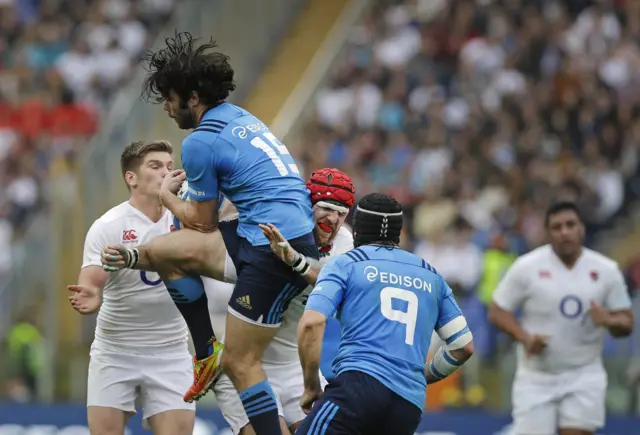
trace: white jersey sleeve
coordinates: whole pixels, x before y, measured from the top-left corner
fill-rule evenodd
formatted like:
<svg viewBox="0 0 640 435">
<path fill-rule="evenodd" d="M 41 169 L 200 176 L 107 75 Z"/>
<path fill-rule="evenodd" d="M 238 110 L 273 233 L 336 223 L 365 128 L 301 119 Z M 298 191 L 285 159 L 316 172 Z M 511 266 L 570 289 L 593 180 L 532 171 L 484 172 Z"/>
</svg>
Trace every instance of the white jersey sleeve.
<svg viewBox="0 0 640 435">
<path fill-rule="evenodd" d="M 102 250 L 106 245 L 119 243 L 119 239 L 112 237 L 110 238 L 104 222 L 99 220 L 93 223 L 86 236 L 84 244 L 82 268 L 85 268 L 91 266 L 102 266 L 101 259 L 101 254 Z"/>
<path fill-rule="evenodd" d="M 527 281 L 527 272 L 528 270 L 526 257 L 521 257 L 512 264 L 498 285 L 493 294 L 493 302 L 499 307 L 504 310 L 512 312 L 516 311 L 521 308 L 527 297 L 528 286 Z"/>
<path fill-rule="evenodd" d="M 626 309 L 630 309 L 632 305 L 627 286 L 623 275 L 617 265 L 610 271 L 609 283 L 607 287 L 607 293 L 605 297 L 604 306 L 606 308 L 613 311 Z"/>
</svg>

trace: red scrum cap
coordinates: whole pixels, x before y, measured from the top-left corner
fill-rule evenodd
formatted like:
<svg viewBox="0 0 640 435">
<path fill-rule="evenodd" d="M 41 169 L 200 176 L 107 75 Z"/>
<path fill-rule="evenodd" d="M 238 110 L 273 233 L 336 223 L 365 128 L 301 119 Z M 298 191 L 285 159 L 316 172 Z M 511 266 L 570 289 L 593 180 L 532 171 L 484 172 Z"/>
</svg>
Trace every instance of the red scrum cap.
<svg viewBox="0 0 640 435">
<path fill-rule="evenodd" d="M 333 168 L 324 168 L 317 171 L 313 172 L 306 184 L 311 193 L 311 199 L 313 204 L 323 202 L 325 206 L 337 203 L 346 206 L 346 213 L 354 206 L 356 190 L 352 180 L 348 175 L 343 172 Z"/>
</svg>

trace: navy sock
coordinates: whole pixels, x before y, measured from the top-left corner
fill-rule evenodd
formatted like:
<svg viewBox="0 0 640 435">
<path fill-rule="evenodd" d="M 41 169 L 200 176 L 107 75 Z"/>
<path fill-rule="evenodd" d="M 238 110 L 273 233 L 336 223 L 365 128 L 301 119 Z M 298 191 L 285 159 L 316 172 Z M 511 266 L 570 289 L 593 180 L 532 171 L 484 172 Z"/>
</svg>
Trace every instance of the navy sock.
<svg viewBox="0 0 640 435">
<path fill-rule="evenodd" d="M 254 385 L 239 393 L 241 399 L 246 413 L 254 430 L 257 435 L 282 435 L 279 419 L 276 399 L 268 380 L 263 381 Z"/>
<path fill-rule="evenodd" d="M 178 279 L 164 282 L 176 306 L 185 320 L 191 335 L 195 350 L 196 357 L 199 361 L 211 355 L 213 348 L 209 342 L 214 335 L 209 314 L 207 298 L 202 280 L 199 276 L 189 276 Z"/>
</svg>

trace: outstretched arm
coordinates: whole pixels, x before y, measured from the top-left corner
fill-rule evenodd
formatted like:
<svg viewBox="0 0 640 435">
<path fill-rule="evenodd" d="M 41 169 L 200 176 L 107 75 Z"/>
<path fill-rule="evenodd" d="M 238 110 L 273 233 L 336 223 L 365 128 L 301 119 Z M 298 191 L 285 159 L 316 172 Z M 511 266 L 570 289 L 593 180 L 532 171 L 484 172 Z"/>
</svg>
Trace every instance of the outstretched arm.
<svg viewBox="0 0 640 435">
<path fill-rule="evenodd" d="M 114 245 L 108 245 L 103 248 L 101 256 L 101 260 L 104 270 L 108 272 L 114 272 L 126 268 L 154 272 L 158 272 L 154 266 L 153 262 L 149 254 L 150 248 L 146 245 L 142 245 L 135 248 L 128 248 L 119 244 Z"/>
<path fill-rule="evenodd" d="M 110 235 L 114 233 L 102 222 L 97 220 L 91 227 L 86 236 L 84 245 L 82 266 L 76 284 L 66 286 L 71 293 L 68 297 L 71 306 L 77 311 L 82 314 L 91 314 L 97 312 L 100 308 L 102 301 L 102 291 L 108 280 L 109 275 L 101 268 L 101 250 L 103 245 L 114 239 Z"/>
<path fill-rule="evenodd" d="M 68 298 L 72 307 L 81 314 L 86 315 L 96 313 L 100 309 L 102 301 L 102 291 L 108 279 L 108 274 L 98 266 L 90 265 L 81 269 L 78 279 L 78 284 L 74 285 L 68 285 L 67 289 L 73 293 Z"/>
<path fill-rule="evenodd" d="M 297 252 L 282 235 L 276 226 L 272 224 L 259 225 L 265 236 L 269 241 L 273 252 L 284 262 L 302 275 L 306 282 L 311 285 L 315 285 L 322 266 L 317 260 L 311 259 L 304 256 Z"/>
</svg>

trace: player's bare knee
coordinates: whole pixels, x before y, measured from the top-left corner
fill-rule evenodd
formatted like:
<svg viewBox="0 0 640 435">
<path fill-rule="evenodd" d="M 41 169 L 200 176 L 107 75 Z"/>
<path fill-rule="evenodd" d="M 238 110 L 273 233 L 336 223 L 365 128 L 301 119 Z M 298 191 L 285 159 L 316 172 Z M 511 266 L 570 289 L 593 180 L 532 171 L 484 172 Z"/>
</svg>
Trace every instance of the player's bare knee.
<svg viewBox="0 0 640 435">
<path fill-rule="evenodd" d="M 120 428 L 116 428 L 111 426 L 100 426 L 90 425 L 89 429 L 90 435 L 124 435 L 124 427 Z"/>
<path fill-rule="evenodd" d="M 154 435 L 190 435 L 193 433 L 195 420 L 195 412 L 190 410 L 170 410 L 154 415 L 149 418 L 149 424 Z"/>
<path fill-rule="evenodd" d="M 88 409 L 88 424 L 91 435 L 123 435 L 127 421 L 131 414 L 114 408 L 100 407 L 90 406 Z"/>
<path fill-rule="evenodd" d="M 120 424 L 117 422 L 112 422 L 104 421 L 103 424 L 93 424 L 89 423 L 90 435 L 124 435 L 125 426 Z"/>
<path fill-rule="evenodd" d="M 194 428 L 194 422 L 192 418 L 190 421 L 186 420 L 179 420 L 172 424 L 158 427 L 153 429 L 153 435 L 189 435 L 193 434 Z"/>
<path fill-rule="evenodd" d="M 188 274 L 178 268 L 172 268 L 171 270 L 161 271 L 158 272 L 158 273 L 162 279 L 162 280 L 166 282 L 169 281 L 177 280 L 184 277 L 188 275 Z"/>
<path fill-rule="evenodd" d="M 226 347 L 222 355 L 221 364 L 222 370 L 232 379 L 236 379 L 248 375 L 251 370 L 257 367 L 260 368 L 260 358 L 256 358 L 249 354 L 244 354 L 236 352 L 228 352 Z"/>
</svg>

